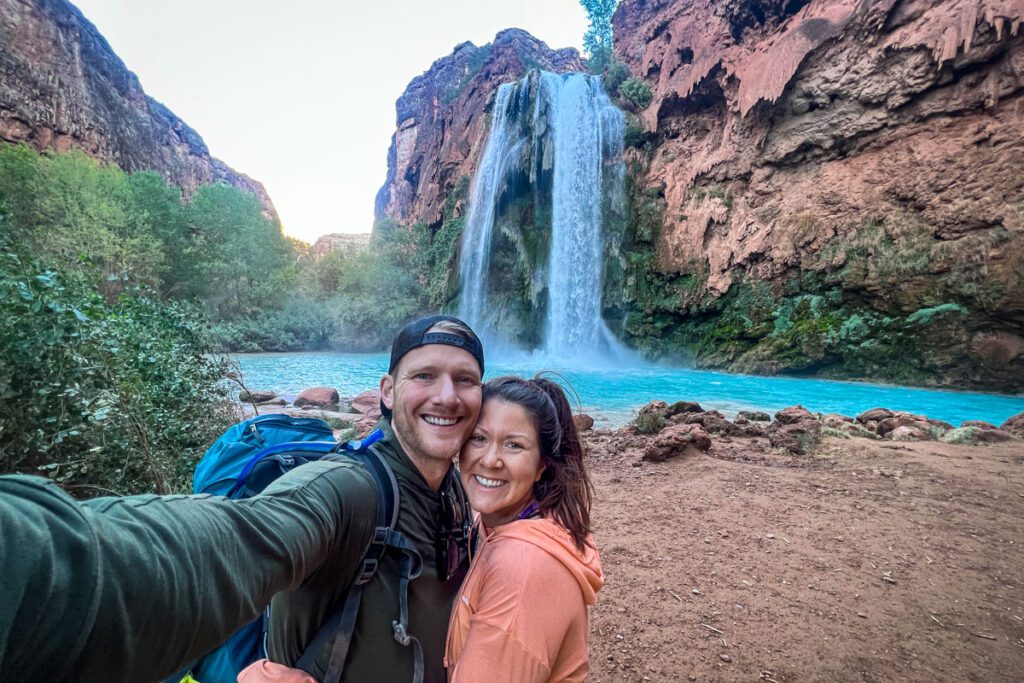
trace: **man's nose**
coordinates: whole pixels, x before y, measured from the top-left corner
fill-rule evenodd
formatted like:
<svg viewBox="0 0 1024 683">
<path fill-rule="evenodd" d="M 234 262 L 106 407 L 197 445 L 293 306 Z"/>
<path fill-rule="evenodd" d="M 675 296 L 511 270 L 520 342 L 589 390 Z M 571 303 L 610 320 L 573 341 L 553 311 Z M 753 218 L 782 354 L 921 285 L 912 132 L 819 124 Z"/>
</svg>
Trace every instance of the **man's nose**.
<svg viewBox="0 0 1024 683">
<path fill-rule="evenodd" d="M 458 394 L 453 379 L 447 375 L 443 375 L 440 379 L 440 384 L 438 390 L 438 400 L 443 403 L 449 405 L 454 404 L 458 402 Z"/>
</svg>

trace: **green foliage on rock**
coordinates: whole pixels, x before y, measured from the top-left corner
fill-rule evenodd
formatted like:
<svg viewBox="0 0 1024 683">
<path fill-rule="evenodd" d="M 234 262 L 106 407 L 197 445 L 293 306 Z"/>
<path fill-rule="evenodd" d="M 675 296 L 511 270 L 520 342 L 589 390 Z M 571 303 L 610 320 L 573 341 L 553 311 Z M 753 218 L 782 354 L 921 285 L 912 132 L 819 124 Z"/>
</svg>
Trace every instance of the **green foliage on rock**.
<svg viewBox="0 0 1024 683">
<path fill-rule="evenodd" d="M 644 109 L 652 102 L 652 93 L 650 88 L 647 83 L 640 79 L 631 77 L 627 79 L 620 85 L 619 90 L 620 96 L 631 103 L 638 109 Z"/>
</svg>

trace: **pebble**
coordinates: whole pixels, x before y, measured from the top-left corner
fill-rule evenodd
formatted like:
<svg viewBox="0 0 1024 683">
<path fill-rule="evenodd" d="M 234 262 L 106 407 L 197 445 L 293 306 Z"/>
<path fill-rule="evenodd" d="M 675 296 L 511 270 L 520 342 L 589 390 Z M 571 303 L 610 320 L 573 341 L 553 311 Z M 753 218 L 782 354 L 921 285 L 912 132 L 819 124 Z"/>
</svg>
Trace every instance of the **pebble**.
<svg viewBox="0 0 1024 683">
<path fill-rule="evenodd" d="M 768 539 L 774 539 L 776 535 L 772 534 L 767 534 L 766 537 Z"/>
<path fill-rule="evenodd" d="M 720 654 L 719 656 L 722 661 L 727 663 L 732 661 L 732 659 L 730 655 L 726 654 Z"/>
<path fill-rule="evenodd" d="M 694 595 L 701 595 L 701 591 L 699 589 L 695 588 L 690 592 Z"/>
</svg>

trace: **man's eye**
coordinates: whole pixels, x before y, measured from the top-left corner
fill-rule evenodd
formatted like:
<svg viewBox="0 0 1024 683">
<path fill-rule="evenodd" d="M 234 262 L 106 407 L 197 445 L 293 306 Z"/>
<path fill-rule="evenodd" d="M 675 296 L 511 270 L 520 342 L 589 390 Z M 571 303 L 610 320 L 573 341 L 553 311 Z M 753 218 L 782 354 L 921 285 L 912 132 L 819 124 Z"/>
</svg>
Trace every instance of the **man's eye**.
<svg viewBox="0 0 1024 683">
<path fill-rule="evenodd" d="M 421 380 L 429 380 L 433 378 L 433 375 L 429 373 L 424 372 L 422 373 L 418 373 L 414 375 L 414 379 Z"/>
<path fill-rule="evenodd" d="M 462 377 L 457 380 L 459 383 L 465 386 L 478 386 L 479 382 L 475 377 L 469 376 L 465 376 L 467 377 Z"/>
</svg>

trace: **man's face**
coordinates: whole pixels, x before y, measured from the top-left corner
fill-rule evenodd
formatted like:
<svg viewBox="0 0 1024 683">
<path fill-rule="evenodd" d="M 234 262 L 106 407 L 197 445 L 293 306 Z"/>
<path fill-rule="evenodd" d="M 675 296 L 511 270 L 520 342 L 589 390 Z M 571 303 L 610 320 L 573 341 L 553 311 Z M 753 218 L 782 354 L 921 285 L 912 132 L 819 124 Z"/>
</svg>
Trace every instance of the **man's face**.
<svg viewBox="0 0 1024 683">
<path fill-rule="evenodd" d="M 479 366 L 471 354 L 459 348 L 447 345 L 429 344 L 412 350 L 403 356 L 392 373 L 383 377 L 381 381 L 382 402 L 392 411 L 392 425 L 400 443 L 414 463 L 434 461 L 451 461 L 472 432 L 480 412 L 481 400 L 481 375 Z"/>
</svg>

